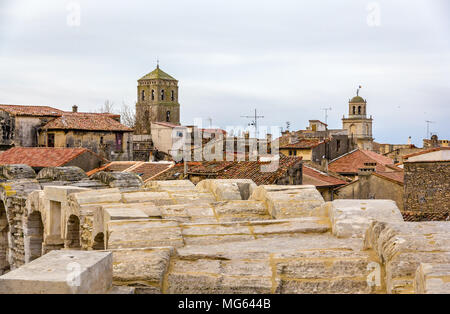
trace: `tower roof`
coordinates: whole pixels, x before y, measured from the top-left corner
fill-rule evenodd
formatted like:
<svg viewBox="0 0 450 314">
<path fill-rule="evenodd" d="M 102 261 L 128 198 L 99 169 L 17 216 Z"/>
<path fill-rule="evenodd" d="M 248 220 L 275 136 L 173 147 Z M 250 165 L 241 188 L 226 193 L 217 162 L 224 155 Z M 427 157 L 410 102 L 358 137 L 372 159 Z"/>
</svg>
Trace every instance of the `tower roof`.
<svg viewBox="0 0 450 314">
<path fill-rule="evenodd" d="M 358 96 L 353 97 L 350 101 L 350 103 L 364 103 L 365 101 L 362 97 Z"/>
<path fill-rule="evenodd" d="M 156 79 L 160 79 L 177 81 L 176 79 L 171 76 L 160 69 L 158 64 L 156 69 L 139 79 L 139 80 Z"/>
</svg>

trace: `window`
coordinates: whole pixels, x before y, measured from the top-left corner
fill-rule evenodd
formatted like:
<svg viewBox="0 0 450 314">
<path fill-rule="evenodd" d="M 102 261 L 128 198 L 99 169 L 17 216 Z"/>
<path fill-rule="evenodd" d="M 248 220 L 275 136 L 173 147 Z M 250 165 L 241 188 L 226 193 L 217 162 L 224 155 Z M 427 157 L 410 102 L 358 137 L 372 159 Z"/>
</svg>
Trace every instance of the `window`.
<svg viewBox="0 0 450 314">
<path fill-rule="evenodd" d="M 166 114 L 166 122 L 170 122 L 170 111 L 167 111 Z"/>
<path fill-rule="evenodd" d="M 118 151 L 122 151 L 122 146 L 123 134 L 121 133 L 116 133 L 115 150 Z"/>
<path fill-rule="evenodd" d="M 103 141 L 104 139 L 102 135 L 100 138 L 100 145 L 103 145 Z"/>
<path fill-rule="evenodd" d="M 357 113 L 356 112 L 356 109 L 354 105 L 353 107 L 353 114 Z"/>
<path fill-rule="evenodd" d="M 338 139 L 336 142 L 336 151 L 338 152 L 340 149 L 341 141 Z"/>
<path fill-rule="evenodd" d="M 171 92 L 171 101 L 175 101 L 175 94 L 173 90 Z"/>
<path fill-rule="evenodd" d="M 161 100 L 164 100 L 165 93 L 163 88 L 161 91 Z"/>
<path fill-rule="evenodd" d="M 361 114 L 361 106 L 358 106 L 358 114 Z"/>
<path fill-rule="evenodd" d="M 151 100 L 154 100 L 155 98 L 155 92 L 152 88 L 151 93 Z"/>
<path fill-rule="evenodd" d="M 145 99 L 145 91 L 143 90 L 142 89 L 141 96 L 142 101 L 146 100 Z"/>
<path fill-rule="evenodd" d="M 55 147 L 55 134 L 53 133 L 48 133 L 47 138 L 47 147 Z"/>
</svg>

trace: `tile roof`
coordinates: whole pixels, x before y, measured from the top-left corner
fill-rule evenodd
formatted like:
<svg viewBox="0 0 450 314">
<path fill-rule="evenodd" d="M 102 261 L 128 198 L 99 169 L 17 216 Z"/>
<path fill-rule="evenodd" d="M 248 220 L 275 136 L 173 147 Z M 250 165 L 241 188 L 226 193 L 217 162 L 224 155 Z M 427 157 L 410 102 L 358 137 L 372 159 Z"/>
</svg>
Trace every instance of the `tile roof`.
<svg viewBox="0 0 450 314">
<path fill-rule="evenodd" d="M 171 128 L 180 127 L 181 127 L 183 126 L 167 122 L 152 122 L 152 124 L 160 125 L 163 126 Z"/>
<path fill-rule="evenodd" d="M 280 177 L 284 176 L 289 168 L 301 162 L 302 158 L 300 157 L 288 157 L 281 154 L 280 156 L 278 168 L 273 171 L 267 172 L 263 172 L 261 166 L 269 165 L 269 162 L 253 161 L 213 161 L 191 162 L 188 163 L 188 174 L 210 176 L 217 179 L 252 179 L 257 185 L 268 184 L 274 184 Z M 153 178 L 155 180 L 165 180 L 176 179 L 183 174 L 183 164 L 181 163 Z"/>
<path fill-rule="evenodd" d="M 159 66 L 156 69 L 139 79 L 140 80 L 154 79 L 158 79 L 171 80 L 175 81 L 177 80 L 165 72 L 160 69 Z"/>
<path fill-rule="evenodd" d="M 137 174 L 141 177 L 143 181 L 147 181 L 147 180 L 172 167 L 174 165 L 170 163 L 149 162 L 145 162 L 140 165 L 127 172 L 132 172 Z"/>
<path fill-rule="evenodd" d="M 279 148 L 291 148 L 304 149 L 308 149 L 316 147 L 325 142 L 318 139 L 313 139 L 299 138 L 295 139 L 293 143 L 290 143 L 290 136 L 283 136 L 279 138 Z"/>
<path fill-rule="evenodd" d="M 321 187 L 343 185 L 347 183 L 346 181 L 336 178 L 326 173 L 313 168 L 305 164 L 303 164 L 303 184 L 309 184 Z"/>
<path fill-rule="evenodd" d="M 50 130 L 61 129 L 66 130 L 70 129 L 75 130 L 104 131 L 119 131 L 130 132 L 134 130 L 120 123 L 112 118 L 108 114 L 88 113 L 64 113 L 59 117 L 55 118 L 41 128 L 45 130 Z"/>
<path fill-rule="evenodd" d="M 444 150 L 450 150 L 450 147 L 434 147 L 436 148 L 425 149 L 425 150 L 410 154 L 406 155 L 403 156 L 404 159 L 409 159 L 407 158 L 418 156 L 424 154 L 426 154 L 432 152 Z"/>
<path fill-rule="evenodd" d="M 96 173 L 101 171 L 114 172 L 132 172 L 137 174 L 145 181 L 162 172 L 172 167 L 174 163 L 152 162 L 130 161 L 116 161 L 108 164 L 103 167 L 97 168 L 87 173 L 88 177 Z"/>
<path fill-rule="evenodd" d="M 365 150 L 361 150 L 357 149 L 353 151 L 339 157 L 335 159 L 329 163 L 328 169 L 334 172 L 341 173 L 358 173 L 359 168 L 365 168 L 364 163 L 376 163 L 376 172 L 386 172 L 387 167 L 385 165 L 394 165 L 393 160 L 389 158 L 371 151 Z"/>
<path fill-rule="evenodd" d="M 404 171 L 392 171 L 388 172 L 375 172 L 372 174 L 392 181 L 393 181 L 402 185 L 404 184 Z"/>
<path fill-rule="evenodd" d="M 13 115 L 22 116 L 59 116 L 64 113 L 64 111 L 54 108 L 48 106 L 26 105 L 5 105 L 0 105 L 0 109 L 5 111 Z"/>
<path fill-rule="evenodd" d="M 85 148 L 70 148 L 36 147 L 15 147 L 1 153 L 0 154 L 0 165 L 9 164 L 26 164 L 32 167 L 55 167 L 64 165 L 83 153 L 89 152 L 97 156 L 102 159 L 100 156 Z"/>
</svg>

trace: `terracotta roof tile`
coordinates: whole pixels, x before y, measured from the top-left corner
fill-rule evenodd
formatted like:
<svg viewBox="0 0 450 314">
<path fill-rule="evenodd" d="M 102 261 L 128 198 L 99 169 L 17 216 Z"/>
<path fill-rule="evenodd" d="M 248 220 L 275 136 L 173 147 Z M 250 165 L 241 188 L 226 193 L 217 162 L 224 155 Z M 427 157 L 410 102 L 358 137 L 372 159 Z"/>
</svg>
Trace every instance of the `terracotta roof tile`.
<svg viewBox="0 0 450 314">
<path fill-rule="evenodd" d="M 364 163 L 376 163 L 376 168 L 375 168 L 377 172 L 386 172 L 386 165 L 394 165 L 393 160 L 389 158 L 371 151 L 365 150 L 361 150 L 357 149 L 349 153 L 337 158 L 330 162 L 328 169 L 334 172 L 341 173 L 357 173 L 359 169 L 365 167 Z"/>
<path fill-rule="evenodd" d="M 0 165 L 9 164 L 26 164 L 32 167 L 55 167 L 64 165 L 78 156 L 86 152 L 94 153 L 85 148 L 52 148 L 44 147 L 46 148 L 26 147 L 14 147 L 0 154 Z"/>
<path fill-rule="evenodd" d="M 0 105 L 0 109 L 5 111 L 13 115 L 22 116 L 59 116 L 64 113 L 64 111 L 54 108 L 48 106 L 26 105 Z"/>
<path fill-rule="evenodd" d="M 343 185 L 347 183 L 346 181 L 336 178 L 318 170 L 308 166 L 304 164 L 303 167 L 303 184 L 309 184 L 317 186 L 330 186 Z"/>
<path fill-rule="evenodd" d="M 307 149 L 316 147 L 319 145 L 324 142 L 317 139 L 296 138 L 293 143 L 290 143 L 290 136 L 283 136 L 279 138 L 279 147 L 282 148 L 288 148 Z"/>
<path fill-rule="evenodd" d="M 388 172 L 376 172 L 372 174 L 381 177 L 386 178 L 389 180 L 394 181 L 403 185 L 404 183 L 404 172 L 402 171 L 392 171 Z"/>
<path fill-rule="evenodd" d="M 192 162 L 188 162 L 188 174 L 209 175 L 213 178 L 220 179 L 252 179 L 257 185 L 268 184 L 273 184 L 281 177 L 285 175 L 289 168 L 301 162 L 302 158 L 300 157 L 288 157 L 280 154 L 279 167 L 273 171 L 267 172 L 262 172 L 261 166 L 269 165 L 269 162 L 253 161 L 214 161 Z M 153 178 L 153 180 L 167 180 L 179 178 L 183 173 L 183 164 L 181 163 Z"/>
<path fill-rule="evenodd" d="M 436 148 L 425 149 L 425 150 L 410 154 L 406 155 L 403 156 L 404 159 L 408 159 L 408 158 L 417 156 L 428 153 L 437 151 L 446 150 L 450 150 L 450 147 L 434 147 Z"/>
<path fill-rule="evenodd" d="M 112 118 L 107 114 L 83 113 L 64 113 L 63 115 L 54 119 L 41 128 L 47 130 L 62 129 L 66 130 L 68 129 L 79 130 L 102 131 L 118 131 L 131 132 L 132 129 L 120 123 Z"/>
<path fill-rule="evenodd" d="M 145 162 L 130 171 L 131 172 L 135 173 L 141 176 L 142 180 L 145 181 L 172 167 L 172 163 L 165 163 L 149 162 Z"/>
</svg>

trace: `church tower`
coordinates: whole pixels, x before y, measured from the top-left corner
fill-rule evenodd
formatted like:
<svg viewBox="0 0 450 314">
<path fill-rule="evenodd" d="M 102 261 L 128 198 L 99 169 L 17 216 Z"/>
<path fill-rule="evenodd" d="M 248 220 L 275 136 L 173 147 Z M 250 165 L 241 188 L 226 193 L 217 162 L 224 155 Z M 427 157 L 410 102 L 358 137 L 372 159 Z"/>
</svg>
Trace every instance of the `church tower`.
<svg viewBox="0 0 450 314">
<path fill-rule="evenodd" d="M 151 122 L 165 122 L 179 125 L 180 121 L 180 105 L 178 102 L 178 81 L 174 78 L 160 69 L 158 64 L 155 70 L 144 76 L 138 80 L 136 111 L 136 117 L 135 134 L 150 134 L 151 132 L 150 126 Z"/>
<path fill-rule="evenodd" d="M 373 150 L 372 125 L 373 117 L 367 118 L 367 101 L 359 96 L 359 88 L 357 91 L 357 95 L 350 100 L 349 101 L 349 111 L 348 118 L 343 117 L 342 121 L 343 123 L 343 129 L 346 129 L 348 131 L 348 135 L 357 145 L 359 149 L 369 150 Z"/>
</svg>

